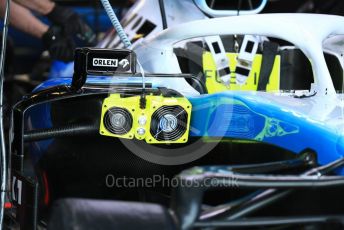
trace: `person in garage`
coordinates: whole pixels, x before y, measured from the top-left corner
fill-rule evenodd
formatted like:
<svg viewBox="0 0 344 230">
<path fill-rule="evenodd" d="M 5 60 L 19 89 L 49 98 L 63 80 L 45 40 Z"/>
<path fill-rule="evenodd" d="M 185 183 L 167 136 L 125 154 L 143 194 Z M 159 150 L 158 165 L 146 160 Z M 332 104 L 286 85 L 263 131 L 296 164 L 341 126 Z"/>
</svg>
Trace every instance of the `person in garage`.
<svg viewBox="0 0 344 230">
<path fill-rule="evenodd" d="M 46 49 L 49 51 L 51 58 L 63 61 L 71 61 L 73 60 L 75 45 L 74 36 L 77 35 L 83 36 L 89 44 L 95 41 L 95 35 L 88 25 L 83 21 L 79 15 L 69 8 L 60 6 L 54 2 L 49 0 L 13 0 L 11 3 L 10 24 L 16 28 L 37 38 L 41 39 Z M 47 17 L 52 23 L 50 26 L 39 20 L 31 11 L 31 10 L 39 14 Z M 2 17 L 4 16 L 6 0 L 0 0 L 0 12 Z"/>
</svg>

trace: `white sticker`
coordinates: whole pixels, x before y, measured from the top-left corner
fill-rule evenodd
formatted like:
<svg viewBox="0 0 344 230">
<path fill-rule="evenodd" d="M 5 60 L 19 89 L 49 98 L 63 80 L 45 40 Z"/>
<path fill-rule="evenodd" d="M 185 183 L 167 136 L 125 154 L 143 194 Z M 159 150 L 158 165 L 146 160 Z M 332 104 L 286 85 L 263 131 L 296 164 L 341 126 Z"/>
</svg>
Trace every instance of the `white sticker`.
<svg viewBox="0 0 344 230">
<path fill-rule="evenodd" d="M 110 67 L 118 67 L 118 59 L 109 59 L 97 58 L 93 58 L 93 66 Z"/>
</svg>

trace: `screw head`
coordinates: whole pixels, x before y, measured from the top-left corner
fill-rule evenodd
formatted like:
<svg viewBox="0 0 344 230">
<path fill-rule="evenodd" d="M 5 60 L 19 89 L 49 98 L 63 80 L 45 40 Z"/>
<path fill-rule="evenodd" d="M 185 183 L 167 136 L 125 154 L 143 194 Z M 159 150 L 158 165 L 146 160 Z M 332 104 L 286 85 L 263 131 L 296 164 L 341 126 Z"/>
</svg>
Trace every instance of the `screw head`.
<svg viewBox="0 0 344 230">
<path fill-rule="evenodd" d="M 142 136 L 142 135 L 146 134 L 144 133 L 146 132 L 144 128 L 140 128 L 138 129 L 137 130 L 137 134 Z"/>
<path fill-rule="evenodd" d="M 140 116 L 138 120 L 139 125 L 144 126 L 146 124 L 147 120 L 146 116 Z"/>
</svg>

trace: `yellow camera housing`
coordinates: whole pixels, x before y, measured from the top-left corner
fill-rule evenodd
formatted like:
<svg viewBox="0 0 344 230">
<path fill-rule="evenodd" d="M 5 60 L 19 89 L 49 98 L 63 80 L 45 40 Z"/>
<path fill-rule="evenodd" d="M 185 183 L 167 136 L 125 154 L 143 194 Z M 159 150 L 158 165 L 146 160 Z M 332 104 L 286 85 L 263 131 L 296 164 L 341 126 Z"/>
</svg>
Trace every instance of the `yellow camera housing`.
<svg viewBox="0 0 344 230">
<path fill-rule="evenodd" d="M 135 138 L 139 140 L 144 140 L 148 143 L 154 144 L 175 143 L 186 143 L 188 140 L 191 115 L 192 105 L 185 97 L 169 97 L 149 95 L 146 96 L 146 109 L 140 109 L 140 96 L 122 97 L 118 94 L 113 94 L 103 100 L 100 128 L 100 135 L 122 138 L 131 139 Z M 130 128 L 121 133 L 112 132 L 111 124 L 109 125 L 109 119 L 107 114 L 111 113 L 111 110 L 115 110 L 121 114 L 117 120 L 112 117 L 114 121 L 111 123 L 124 123 L 122 116 L 125 113 L 128 123 L 131 124 Z M 128 122 L 129 118 L 128 113 L 131 116 L 132 122 Z"/>
<path fill-rule="evenodd" d="M 121 98 L 119 94 L 112 94 L 107 98 L 103 101 L 102 108 L 102 112 L 100 126 L 100 134 L 102 135 L 115 137 L 119 137 L 129 139 L 133 139 L 135 135 L 134 129 L 134 125 L 135 115 L 136 115 L 135 110 L 138 108 L 135 106 L 139 104 L 139 97 L 133 97 Z M 117 134 L 112 132 L 108 129 L 107 129 L 105 124 L 106 114 L 111 108 L 117 108 L 122 109 L 128 112 L 131 116 L 132 120 L 132 124 L 129 130 L 127 130 L 127 133 L 123 134 Z"/>
</svg>

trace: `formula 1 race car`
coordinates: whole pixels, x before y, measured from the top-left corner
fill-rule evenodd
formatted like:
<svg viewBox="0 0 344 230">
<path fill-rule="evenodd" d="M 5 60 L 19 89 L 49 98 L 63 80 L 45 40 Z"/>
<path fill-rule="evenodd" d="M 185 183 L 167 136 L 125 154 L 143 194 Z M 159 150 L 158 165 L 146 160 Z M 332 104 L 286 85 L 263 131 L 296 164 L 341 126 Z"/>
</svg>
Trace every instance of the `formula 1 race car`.
<svg viewBox="0 0 344 230">
<path fill-rule="evenodd" d="M 76 52 L 73 78 L 55 78 L 43 83 L 14 107 L 11 133 L 11 201 L 14 206 L 6 211 L 10 225 L 26 229 L 46 228 L 51 229 L 138 229 L 177 229 L 237 227 L 278 227 L 287 229 L 305 225 L 311 229 L 343 228 L 343 210 L 338 204 L 342 199 L 344 152 L 343 131 L 343 77 L 342 46 L 344 18 L 335 16 L 296 14 L 265 14 L 194 21 L 169 29 L 139 43 L 132 50 L 120 49 L 80 48 Z M 216 55 L 225 55 L 228 69 L 217 68 Z M 213 91 L 204 78 L 215 78 L 221 89 Z M 191 67 L 197 64 L 205 76 L 195 75 Z M 189 50 L 190 45 L 199 51 L 196 55 Z M 227 46 L 217 41 L 234 41 Z M 229 49 L 238 42 L 239 49 Z"/>
</svg>

